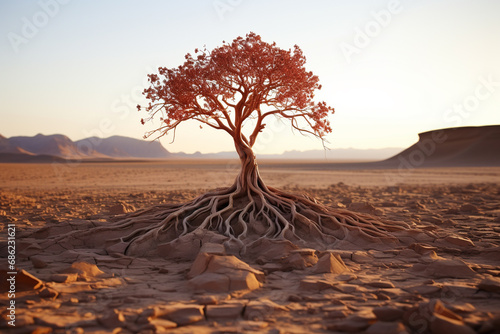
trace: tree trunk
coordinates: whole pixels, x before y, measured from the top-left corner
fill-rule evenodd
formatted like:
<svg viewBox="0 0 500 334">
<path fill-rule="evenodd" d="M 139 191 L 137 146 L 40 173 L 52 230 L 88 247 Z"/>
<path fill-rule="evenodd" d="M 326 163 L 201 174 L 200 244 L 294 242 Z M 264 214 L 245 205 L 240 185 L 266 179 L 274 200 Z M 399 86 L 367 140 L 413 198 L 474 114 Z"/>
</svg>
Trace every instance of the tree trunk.
<svg viewBox="0 0 500 334">
<path fill-rule="evenodd" d="M 241 169 L 239 174 L 236 180 L 236 184 L 241 190 L 241 191 L 246 193 L 249 190 L 263 187 L 263 183 L 261 179 L 259 174 L 258 167 L 255 156 L 252 149 L 246 144 L 244 142 L 235 140 L 236 150 L 240 158 L 241 165 Z"/>
</svg>

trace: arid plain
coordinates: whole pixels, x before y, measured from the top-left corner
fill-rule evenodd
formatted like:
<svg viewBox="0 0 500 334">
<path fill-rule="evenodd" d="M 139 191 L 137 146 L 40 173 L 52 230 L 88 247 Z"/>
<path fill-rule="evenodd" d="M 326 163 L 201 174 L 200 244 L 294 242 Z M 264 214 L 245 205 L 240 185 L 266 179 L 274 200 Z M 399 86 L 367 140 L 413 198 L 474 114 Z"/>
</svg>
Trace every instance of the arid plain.
<svg viewBox="0 0 500 334">
<path fill-rule="evenodd" d="M 238 172 L 240 162 L 223 160 L 203 161 L 188 160 L 163 162 L 66 163 L 44 164 L 0 164 L 0 219 L 2 223 L 2 276 L 8 272 L 6 255 L 7 225 L 15 226 L 17 279 L 16 284 L 16 328 L 9 327 L 8 295 L 3 293 L 0 301 L 2 308 L 1 330 L 23 333 L 337 333 L 355 332 L 376 333 L 500 333 L 500 167 L 486 167 L 411 169 L 343 169 L 321 162 L 261 161 L 261 175 L 268 185 L 296 193 L 302 193 L 332 207 L 366 213 L 386 221 L 404 221 L 439 236 L 435 240 L 418 242 L 405 246 L 357 250 L 333 249 L 326 251 L 303 249 L 281 254 L 281 260 L 271 264 L 260 261 L 235 262 L 228 256 L 228 265 L 250 274 L 238 288 L 231 287 L 234 271 L 226 285 L 200 285 L 194 274 L 200 261 L 179 261 L 156 258 L 135 258 L 98 249 L 44 247 L 44 241 L 66 233 L 69 225 L 85 228 L 91 224 L 105 224 L 115 216 L 166 203 L 182 203 L 212 189 L 229 186 Z M 224 257 L 223 250 L 207 247 L 204 251 L 212 261 Z M 1 277 L 2 292 L 8 290 L 7 277 Z"/>
</svg>

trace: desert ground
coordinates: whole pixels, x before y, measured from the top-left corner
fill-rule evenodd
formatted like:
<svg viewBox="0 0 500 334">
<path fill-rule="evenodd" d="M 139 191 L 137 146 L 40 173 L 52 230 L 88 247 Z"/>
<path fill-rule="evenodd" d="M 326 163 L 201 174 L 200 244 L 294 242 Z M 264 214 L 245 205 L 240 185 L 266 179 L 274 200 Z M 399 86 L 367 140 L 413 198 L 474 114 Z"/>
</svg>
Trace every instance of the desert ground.
<svg viewBox="0 0 500 334">
<path fill-rule="evenodd" d="M 205 244 L 194 261 L 132 257 L 100 248 L 75 248 L 62 242 L 56 246 L 46 242 L 73 230 L 87 229 L 97 224 L 105 224 L 136 210 L 167 203 L 182 203 L 212 189 L 231 185 L 238 171 L 239 161 L 173 161 L 169 162 L 64 163 L 48 164 L 0 164 L 1 278 L 1 307 L 0 332 L 11 333 L 365 333 L 500 333 L 500 167 L 484 167 L 416 169 L 364 169 L 354 170 L 332 169 L 320 162 L 262 162 L 261 175 L 268 185 L 296 193 L 302 193 L 332 207 L 366 213 L 386 221 L 404 221 L 433 234 L 437 238 L 409 244 L 355 250 L 337 249 L 317 250 L 310 248 L 275 254 L 276 262 L 266 263 L 257 259 L 243 261 L 227 254 L 216 244 Z M 7 241 L 15 240 L 15 268 L 9 268 Z M 9 278 L 15 269 L 15 296 L 9 294 L 13 287 Z M 15 313 L 7 308 L 15 301 Z M 214 281 L 209 277 L 224 277 Z"/>
</svg>

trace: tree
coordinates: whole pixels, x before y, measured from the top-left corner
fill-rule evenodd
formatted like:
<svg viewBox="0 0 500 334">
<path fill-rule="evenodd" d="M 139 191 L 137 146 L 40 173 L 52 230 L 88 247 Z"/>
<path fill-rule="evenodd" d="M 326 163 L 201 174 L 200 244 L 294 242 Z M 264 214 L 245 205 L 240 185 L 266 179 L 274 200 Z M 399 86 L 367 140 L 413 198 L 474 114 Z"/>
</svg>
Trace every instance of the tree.
<svg viewBox="0 0 500 334">
<path fill-rule="evenodd" d="M 195 120 L 214 129 L 226 131 L 232 138 L 242 165 L 241 172 L 237 180 L 237 185 L 244 193 L 251 187 L 258 187 L 262 185 L 252 148 L 259 133 L 264 130 L 266 120 L 272 116 L 289 120 L 293 129 L 324 139 L 324 135 L 332 131 L 327 117 L 335 111 L 324 102 L 313 103 L 314 91 L 321 89 L 318 77 L 307 71 L 304 66 L 306 60 L 300 48 L 296 45 L 293 51 L 278 48 L 275 43 L 269 44 L 262 41 L 260 36 L 250 32 L 245 39 L 238 37 L 230 44 L 226 44 L 210 52 L 195 50 L 195 57 L 187 53 L 185 64 L 173 69 L 159 68 L 159 74 L 148 75 L 151 86 L 143 92 L 151 102 L 146 109 L 150 120 L 159 114 L 162 126 L 152 131 L 148 135 L 158 132 L 163 136 L 176 129 L 180 123 L 190 120 Z M 255 119 L 255 125 L 248 136 L 243 133 L 243 125 L 250 119 Z M 308 128 L 303 127 L 298 123 L 300 118 Z"/>
<path fill-rule="evenodd" d="M 410 227 L 404 223 L 386 223 L 367 215 L 327 207 L 308 197 L 288 193 L 266 186 L 260 176 L 252 148 L 259 133 L 263 131 L 269 117 L 277 117 L 290 122 L 292 129 L 323 139 L 331 130 L 328 118 L 335 111 L 324 102 L 314 103 L 314 93 L 321 88 L 318 77 L 305 69 L 305 58 L 298 45 L 291 50 L 285 50 L 261 40 L 260 36 L 250 32 L 245 38 L 240 37 L 213 50 L 195 50 L 195 55 L 187 54 L 184 64 L 176 68 L 159 68 L 158 73 L 149 75 L 150 87 L 143 91 L 150 104 L 144 110 L 149 114 L 146 119 L 141 120 L 143 124 L 154 118 L 159 118 L 162 125 L 147 134 L 162 136 L 175 131 L 180 123 L 192 120 L 215 129 L 227 132 L 232 138 L 241 161 L 241 170 L 232 186 L 208 192 L 187 203 L 179 205 L 165 205 L 137 212 L 107 229 L 129 234 L 119 239 L 120 248 L 127 254 L 140 255 L 163 255 L 176 251 L 181 240 L 187 240 L 188 248 L 193 249 L 209 239 L 222 242 L 235 253 L 244 254 L 248 248 L 255 248 L 264 240 L 276 240 L 304 247 L 313 242 L 319 242 L 325 247 L 331 247 L 343 242 L 363 244 L 375 242 L 396 242 L 397 238 L 391 233 L 406 230 Z M 243 130 L 250 119 L 254 125 L 246 135 Z"/>
</svg>

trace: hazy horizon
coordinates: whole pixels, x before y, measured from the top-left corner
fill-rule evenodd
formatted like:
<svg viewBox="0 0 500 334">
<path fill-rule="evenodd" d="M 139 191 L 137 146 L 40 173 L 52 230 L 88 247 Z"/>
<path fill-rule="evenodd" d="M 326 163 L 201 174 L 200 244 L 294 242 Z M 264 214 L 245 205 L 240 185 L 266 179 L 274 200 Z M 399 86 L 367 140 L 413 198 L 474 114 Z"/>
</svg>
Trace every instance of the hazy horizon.
<svg viewBox="0 0 500 334">
<path fill-rule="evenodd" d="M 145 104 L 139 94 L 145 86 L 146 75 L 155 71 L 158 66 L 176 67 L 184 62 L 184 55 L 204 45 L 211 49 L 251 31 L 261 35 L 264 41 L 273 42 L 286 50 L 298 44 L 307 58 L 306 68 L 318 76 L 323 87 L 316 100 L 324 100 L 337 111 L 331 118 L 333 133 L 327 136 L 328 148 L 406 148 L 418 140 L 418 133 L 442 128 L 500 124 L 500 44 L 498 40 L 500 3 L 492 0 L 470 1 L 361 1 L 354 3 L 335 1 L 311 1 L 306 4 L 298 1 L 252 2 L 223 0 L 176 2 L 93 1 L 41 0 L 36 1 L 5 1 L 0 3 L 0 33 L 4 36 L 0 50 L 0 96 L 2 101 L 0 134 L 6 137 L 62 133 L 74 141 L 96 135 L 102 137 L 117 135 L 141 139 L 146 131 L 153 129 L 155 122 L 140 126 L 140 119 L 146 115 L 136 111 L 135 104 Z M 200 128 L 196 122 L 179 126 L 174 144 L 170 135 L 160 141 L 170 152 L 205 153 L 235 150 L 228 134 Z M 321 141 L 290 132 L 289 124 L 271 121 L 254 146 L 257 154 L 276 154 L 293 150 L 301 151 L 322 149 Z"/>
</svg>

